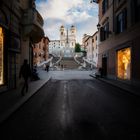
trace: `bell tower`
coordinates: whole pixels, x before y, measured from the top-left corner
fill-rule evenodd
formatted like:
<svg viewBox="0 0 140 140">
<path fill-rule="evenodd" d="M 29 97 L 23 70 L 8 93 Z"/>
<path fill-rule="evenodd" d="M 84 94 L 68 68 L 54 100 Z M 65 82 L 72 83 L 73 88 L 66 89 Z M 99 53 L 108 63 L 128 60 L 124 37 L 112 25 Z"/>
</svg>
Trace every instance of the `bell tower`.
<svg viewBox="0 0 140 140">
<path fill-rule="evenodd" d="M 65 29 L 63 25 L 60 27 L 60 39 L 63 39 L 65 36 Z"/>
<path fill-rule="evenodd" d="M 76 28 L 73 24 L 70 29 L 70 40 L 69 44 L 70 42 L 70 47 L 73 48 L 75 47 L 76 41 Z"/>
<path fill-rule="evenodd" d="M 70 31 L 72 37 L 73 35 L 76 39 L 76 27 L 73 25 L 72 24 Z"/>
<path fill-rule="evenodd" d="M 60 46 L 64 46 L 63 47 L 65 46 L 65 37 L 66 39 L 65 31 L 65 27 L 62 25 L 60 28 Z"/>
</svg>

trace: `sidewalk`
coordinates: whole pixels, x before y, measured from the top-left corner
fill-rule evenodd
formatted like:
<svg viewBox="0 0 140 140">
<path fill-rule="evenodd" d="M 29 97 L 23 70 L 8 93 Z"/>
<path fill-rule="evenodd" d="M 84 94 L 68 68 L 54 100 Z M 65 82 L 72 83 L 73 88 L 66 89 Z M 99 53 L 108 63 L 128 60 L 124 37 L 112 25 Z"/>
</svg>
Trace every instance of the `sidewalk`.
<svg viewBox="0 0 140 140">
<path fill-rule="evenodd" d="M 140 87 L 136 87 L 131 85 L 127 83 L 121 82 L 123 81 L 116 80 L 105 78 L 96 78 L 97 79 L 101 81 L 105 82 L 112 85 L 113 86 L 114 86 L 123 90 L 129 93 L 129 94 L 133 94 L 132 95 L 140 97 Z M 95 78 L 95 74 L 94 76 L 94 74 L 90 74 L 91 77 Z"/>
<path fill-rule="evenodd" d="M 45 71 L 40 69 L 38 71 L 40 79 L 40 80 L 30 82 L 29 85 L 29 90 L 23 97 L 21 94 L 21 87 L 10 91 L 4 92 L 6 93 L 1 93 L 0 96 L 0 123 L 4 122 L 9 116 L 13 113 L 33 95 L 44 85 L 45 85 L 47 81 L 51 78 L 51 75 Z"/>
</svg>

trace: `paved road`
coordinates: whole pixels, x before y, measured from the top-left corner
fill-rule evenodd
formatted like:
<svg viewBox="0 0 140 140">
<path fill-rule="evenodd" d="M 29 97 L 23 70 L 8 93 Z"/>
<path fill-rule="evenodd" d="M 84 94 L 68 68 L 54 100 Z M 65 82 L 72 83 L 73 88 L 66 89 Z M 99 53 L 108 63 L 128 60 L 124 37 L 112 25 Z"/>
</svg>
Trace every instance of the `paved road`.
<svg viewBox="0 0 140 140">
<path fill-rule="evenodd" d="M 0 127 L 0 140 L 98 140 L 102 139 L 113 140 L 122 140 L 126 139 L 135 140 L 137 139 L 140 132 L 140 115 L 138 114 L 140 110 L 139 105 L 140 101 L 139 99 L 120 90 L 95 79 L 81 79 L 75 78 L 65 79 L 54 74 L 49 82 L 36 94 L 27 102 Z"/>
</svg>

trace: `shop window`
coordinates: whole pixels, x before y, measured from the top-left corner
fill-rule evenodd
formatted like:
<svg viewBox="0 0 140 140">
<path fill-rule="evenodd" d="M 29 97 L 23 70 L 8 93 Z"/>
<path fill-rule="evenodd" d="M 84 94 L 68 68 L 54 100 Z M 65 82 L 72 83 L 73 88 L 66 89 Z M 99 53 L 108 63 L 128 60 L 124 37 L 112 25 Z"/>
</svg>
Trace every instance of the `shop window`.
<svg viewBox="0 0 140 140">
<path fill-rule="evenodd" d="M 4 76 L 3 78 L 4 73 L 3 66 L 4 68 L 3 63 L 3 55 L 4 41 L 3 43 L 4 37 L 2 27 L 0 27 L 0 85 L 3 85 L 4 83 Z"/>
<path fill-rule="evenodd" d="M 131 70 L 130 65 L 131 67 L 131 49 L 129 48 L 124 48 L 126 49 L 119 50 L 117 53 L 117 62 L 118 60 L 117 65 L 117 74 L 118 78 L 126 80 L 130 80 L 130 76 Z"/>
</svg>

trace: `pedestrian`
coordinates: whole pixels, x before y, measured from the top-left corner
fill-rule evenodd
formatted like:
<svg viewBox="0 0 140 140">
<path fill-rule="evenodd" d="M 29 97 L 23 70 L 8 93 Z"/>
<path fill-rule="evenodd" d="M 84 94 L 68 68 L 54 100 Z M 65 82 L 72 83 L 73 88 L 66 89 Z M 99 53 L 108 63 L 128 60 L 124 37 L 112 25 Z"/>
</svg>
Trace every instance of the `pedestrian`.
<svg viewBox="0 0 140 140">
<path fill-rule="evenodd" d="M 101 79 L 103 76 L 103 68 L 101 67 L 99 69 Z"/>
<path fill-rule="evenodd" d="M 47 73 L 49 70 L 49 65 L 47 63 L 46 68 Z"/>
<path fill-rule="evenodd" d="M 33 68 L 32 75 L 32 80 L 39 80 L 41 78 L 39 78 L 36 66 Z"/>
<path fill-rule="evenodd" d="M 29 78 L 31 75 L 31 71 L 30 67 L 28 63 L 28 60 L 26 59 L 25 58 L 23 64 L 20 69 L 19 78 L 23 77 L 22 78 L 24 79 L 24 83 L 21 91 L 21 94 L 24 95 L 24 91 L 25 89 L 27 93 L 28 91 L 28 82 Z"/>
</svg>

